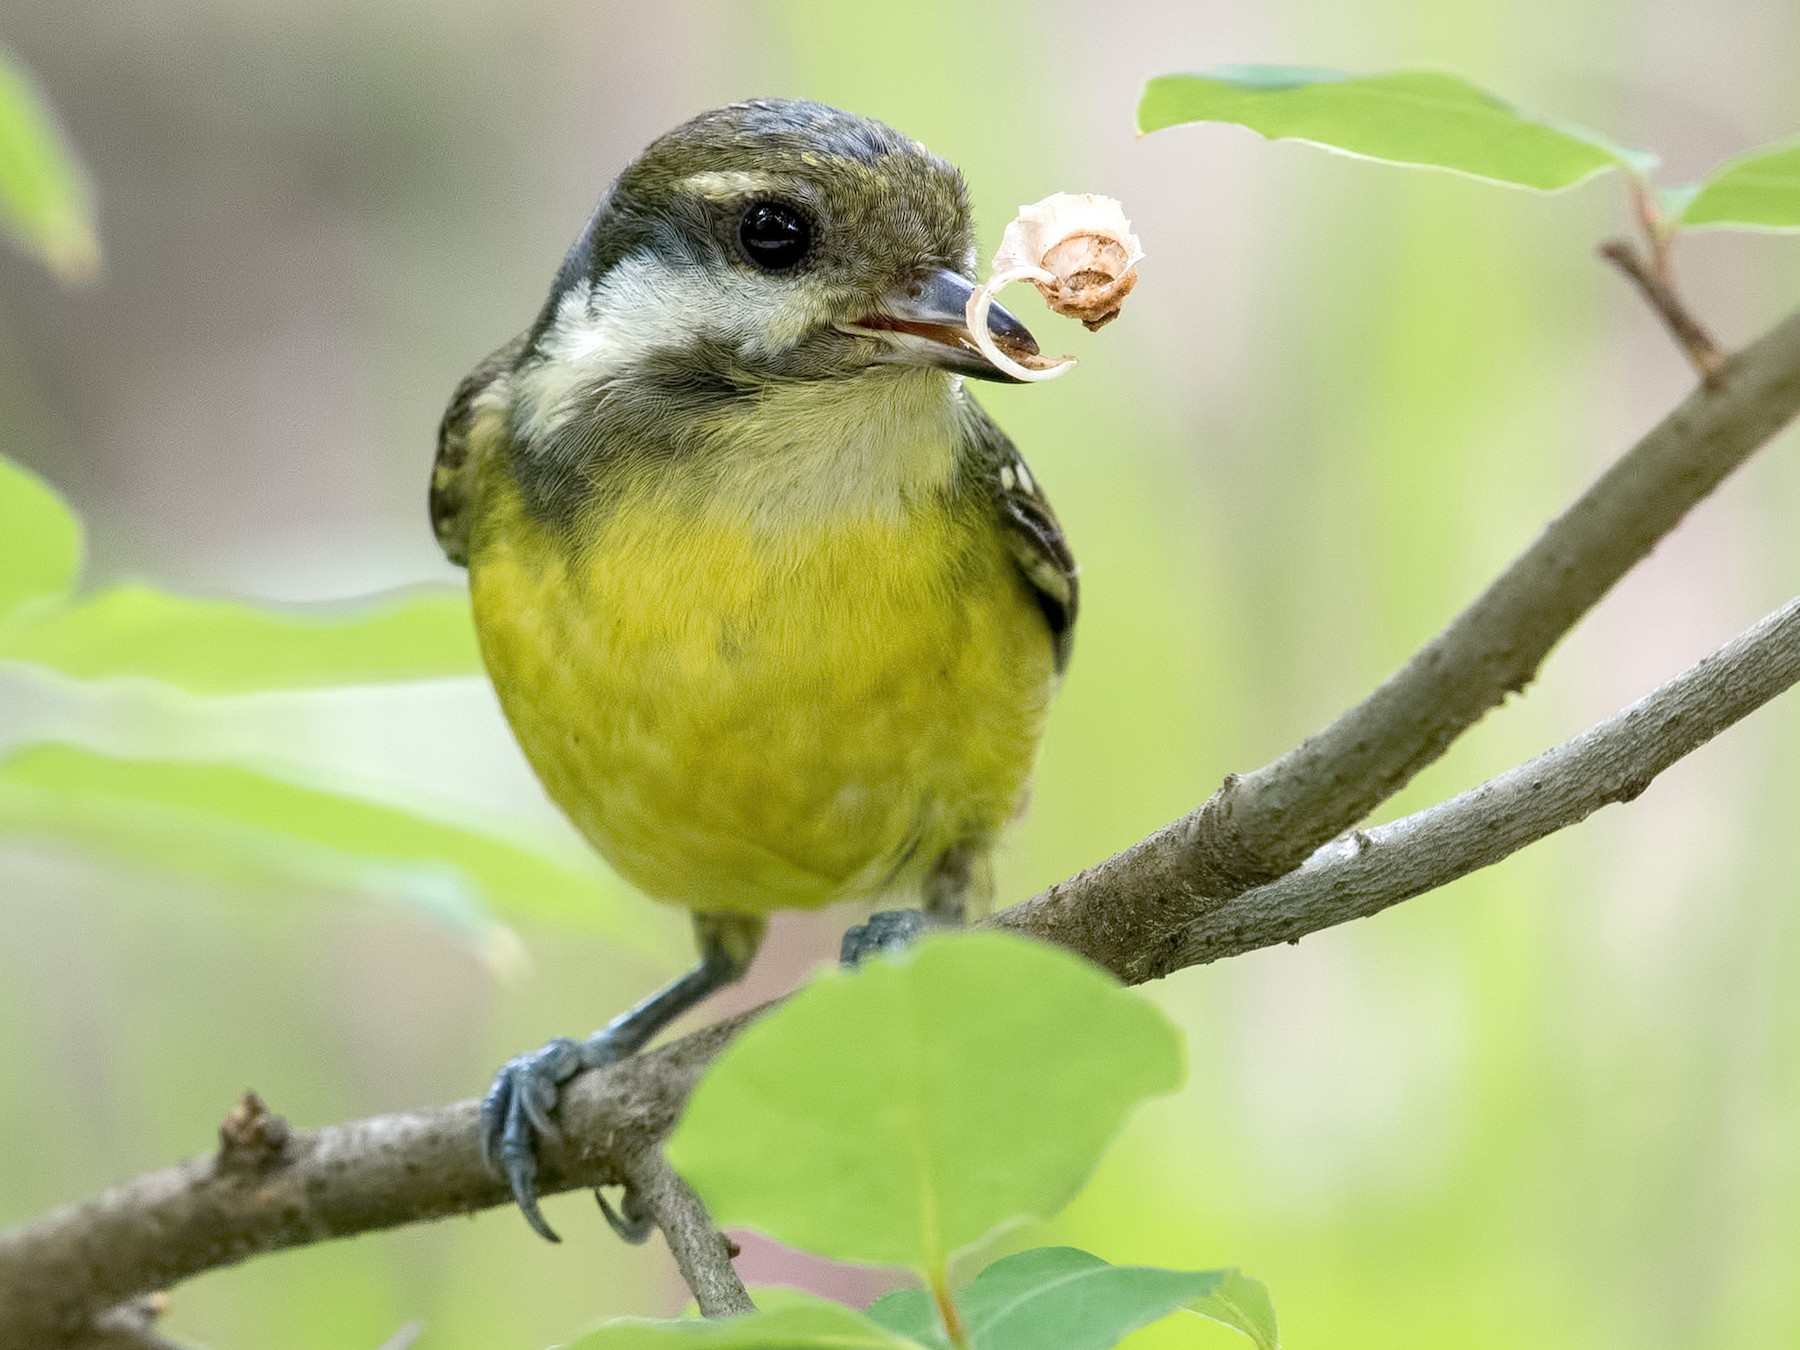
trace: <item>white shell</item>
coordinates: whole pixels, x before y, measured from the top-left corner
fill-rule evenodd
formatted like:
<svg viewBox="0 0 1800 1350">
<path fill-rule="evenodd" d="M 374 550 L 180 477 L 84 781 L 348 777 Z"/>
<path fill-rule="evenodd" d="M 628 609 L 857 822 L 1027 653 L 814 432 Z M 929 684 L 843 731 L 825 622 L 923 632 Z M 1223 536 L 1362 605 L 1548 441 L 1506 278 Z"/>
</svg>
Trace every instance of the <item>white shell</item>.
<svg viewBox="0 0 1800 1350">
<path fill-rule="evenodd" d="M 1025 268 L 1043 268 L 1047 256 L 1063 241 L 1077 235 L 1090 235 L 1119 241 L 1126 253 L 1125 270 L 1135 266 L 1144 256 L 1140 242 L 1134 234 L 1118 200 L 1094 194 L 1056 193 L 1034 204 L 1022 206 L 1016 218 L 1007 227 L 991 267 L 996 272 Z"/>
<path fill-rule="evenodd" d="M 995 294 L 1013 281 L 1028 280 L 1037 286 L 1054 312 L 1080 319 L 1092 330 L 1113 319 L 1136 281 L 1135 266 L 1145 255 L 1118 200 L 1093 194 L 1058 193 L 1023 208 L 1006 229 L 992 263 L 992 276 L 971 294 L 964 313 L 976 347 L 998 368 L 1024 382 L 1055 378 L 1074 366 L 1074 358 L 1028 366 L 1004 354 L 993 341 L 986 322 Z"/>
</svg>

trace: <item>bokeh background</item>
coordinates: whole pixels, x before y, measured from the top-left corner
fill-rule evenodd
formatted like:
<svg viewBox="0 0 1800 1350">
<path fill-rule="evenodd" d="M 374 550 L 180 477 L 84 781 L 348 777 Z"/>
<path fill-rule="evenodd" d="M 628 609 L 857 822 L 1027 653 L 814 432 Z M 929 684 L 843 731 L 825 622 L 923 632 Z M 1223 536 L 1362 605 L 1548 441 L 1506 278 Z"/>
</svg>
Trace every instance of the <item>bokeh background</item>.
<svg viewBox="0 0 1800 1350">
<path fill-rule="evenodd" d="M 626 4 L 484 0 L 8 0 L 0 35 L 40 77 L 94 173 L 108 260 L 102 284 L 70 293 L 15 253 L 0 254 L 0 448 L 59 484 L 89 520 L 93 576 L 276 599 L 326 598 L 453 574 L 433 547 L 422 504 L 437 415 L 464 370 L 526 323 L 601 187 L 646 140 L 702 107 L 754 94 L 807 95 L 884 117 L 965 167 L 985 254 L 1019 203 L 1062 189 L 1122 197 L 1150 255 L 1126 318 L 1095 339 L 1008 293 L 1080 372 L 1048 386 L 980 391 L 1047 484 L 1084 563 L 1085 618 L 1028 817 L 1005 849 L 1004 896 L 1015 899 L 1140 837 L 1358 698 L 1464 602 L 1566 499 L 1690 387 L 1681 359 L 1592 247 L 1628 219 L 1617 182 L 1545 197 L 1350 160 L 1216 126 L 1133 137 L 1134 100 L 1149 74 L 1248 60 L 1367 69 L 1439 62 L 1523 103 L 1661 151 L 1672 182 L 1800 129 L 1800 10 L 1782 0 L 1533 0 L 1459 7 L 1409 0 L 1280 0 L 1267 4 Z M 1745 1347 L 1800 1341 L 1799 700 L 1788 697 L 1674 769 L 1640 800 L 1387 916 L 1171 979 L 1153 991 L 1191 1036 L 1190 1086 L 1140 1113 L 1083 1198 L 1049 1233 L 1119 1261 L 1240 1266 L 1269 1283 L 1292 1347 Z M 628 899 L 629 943 L 568 923 L 521 927 L 526 961 L 494 961 L 416 911 L 323 892 L 282 903 L 144 874 L 24 840 L 0 844 L 0 1226 L 211 1145 L 217 1119 L 247 1086 L 301 1125 L 470 1096 L 516 1050 L 596 1025 L 686 960 L 681 924 Z M 219 1348 L 371 1350 L 409 1319 L 426 1323 L 426 1350 L 539 1350 L 606 1315 L 671 1311 L 683 1297 L 662 1249 L 623 1249 L 581 1196 L 549 1202 L 569 1243 L 549 1249 L 506 1212 L 269 1258 L 178 1289 L 169 1333 Z M 560 830 L 479 680 L 206 703 L 126 686 L 85 690 L 0 672 L 0 743 L 70 734 L 117 753 L 263 757 L 553 838 Z M 1416 807 L 1510 765 L 1645 692 L 1790 595 L 1800 560 L 1800 441 L 1791 431 L 1698 511 L 1550 660 L 1540 685 L 1474 732 L 1399 803 Z M 1716 234 L 1684 241 L 1678 262 L 1691 300 L 1728 340 L 1743 341 L 1800 301 L 1800 240 Z M 784 922 L 745 998 L 787 986 L 828 955 L 848 914 Z M 754 1244 L 749 1273 L 857 1297 L 877 1284 Z M 1232 1345 L 1227 1332 L 1171 1321 L 1134 1346 Z"/>
</svg>

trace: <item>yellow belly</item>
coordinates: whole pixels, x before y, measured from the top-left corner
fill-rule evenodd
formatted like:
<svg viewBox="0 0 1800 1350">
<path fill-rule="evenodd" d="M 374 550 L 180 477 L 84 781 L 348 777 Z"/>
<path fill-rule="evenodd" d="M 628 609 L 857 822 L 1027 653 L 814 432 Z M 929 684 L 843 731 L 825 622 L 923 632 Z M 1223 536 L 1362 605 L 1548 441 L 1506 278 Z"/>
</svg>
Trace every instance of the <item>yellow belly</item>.
<svg viewBox="0 0 1800 1350">
<path fill-rule="evenodd" d="M 898 519 L 769 528 L 738 523 L 705 508 L 642 499 L 619 505 L 576 551 L 523 514 L 514 490 L 490 493 L 469 571 L 484 657 L 518 740 L 552 797 L 618 872 L 650 895 L 697 909 L 753 912 L 818 905 L 914 883 L 945 850 L 968 840 L 984 846 L 1021 806 L 1054 677 L 1047 627 L 995 532 L 969 507 L 919 506 Z"/>
</svg>

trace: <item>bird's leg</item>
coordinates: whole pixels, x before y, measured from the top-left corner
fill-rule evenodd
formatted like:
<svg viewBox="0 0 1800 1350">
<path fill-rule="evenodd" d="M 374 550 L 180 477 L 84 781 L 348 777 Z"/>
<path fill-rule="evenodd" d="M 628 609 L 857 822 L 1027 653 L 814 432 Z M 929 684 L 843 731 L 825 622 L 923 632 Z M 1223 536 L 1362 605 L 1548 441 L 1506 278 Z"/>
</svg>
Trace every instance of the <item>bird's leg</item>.
<svg viewBox="0 0 1800 1350">
<path fill-rule="evenodd" d="M 702 958 L 693 969 L 620 1015 L 585 1040 L 560 1038 L 508 1062 L 499 1072 L 481 1104 L 482 1144 L 489 1167 L 508 1181 L 517 1204 L 533 1228 L 548 1241 L 561 1241 L 541 1215 L 535 1189 L 537 1138 L 556 1133 L 552 1117 L 562 1085 L 581 1072 L 615 1062 L 636 1052 L 667 1024 L 717 990 L 738 980 L 748 967 L 767 927 L 761 917 L 726 913 L 698 913 L 693 917 Z M 610 1225 L 627 1241 L 642 1242 L 649 1234 L 649 1221 L 628 1192 L 617 1212 L 596 1192 Z"/>
<path fill-rule="evenodd" d="M 989 882 L 986 847 L 966 842 L 946 851 L 926 876 L 922 889 L 922 904 L 920 909 L 883 911 L 872 914 L 867 921 L 848 930 L 841 941 L 840 962 L 853 967 L 872 955 L 900 951 L 931 929 L 961 927 L 965 921 L 971 897 L 984 902 Z"/>
<path fill-rule="evenodd" d="M 926 877 L 922 889 L 922 909 L 929 927 L 960 927 L 965 923 L 972 899 L 984 910 L 988 900 L 987 892 L 991 887 L 987 850 L 969 842 L 948 849 Z"/>
<path fill-rule="evenodd" d="M 864 923 L 853 926 L 843 934 L 840 950 L 840 963 L 847 967 L 856 967 L 871 956 L 897 952 L 909 946 L 923 934 L 927 926 L 927 917 L 922 908 L 874 912 Z"/>
</svg>

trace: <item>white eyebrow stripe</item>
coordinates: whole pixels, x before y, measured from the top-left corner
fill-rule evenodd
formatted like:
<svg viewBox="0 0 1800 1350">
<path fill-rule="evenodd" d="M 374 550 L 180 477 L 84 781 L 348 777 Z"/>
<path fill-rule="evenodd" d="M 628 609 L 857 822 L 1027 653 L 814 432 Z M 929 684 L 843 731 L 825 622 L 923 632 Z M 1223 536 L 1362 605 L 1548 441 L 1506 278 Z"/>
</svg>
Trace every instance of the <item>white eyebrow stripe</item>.
<svg viewBox="0 0 1800 1350">
<path fill-rule="evenodd" d="M 769 191 L 772 181 L 764 175 L 742 171 L 712 171 L 708 170 L 691 175 L 681 181 L 681 186 L 700 196 L 723 199 Z"/>
</svg>

